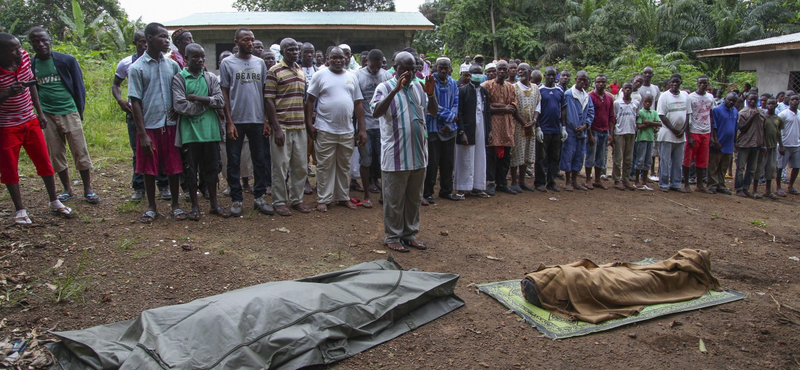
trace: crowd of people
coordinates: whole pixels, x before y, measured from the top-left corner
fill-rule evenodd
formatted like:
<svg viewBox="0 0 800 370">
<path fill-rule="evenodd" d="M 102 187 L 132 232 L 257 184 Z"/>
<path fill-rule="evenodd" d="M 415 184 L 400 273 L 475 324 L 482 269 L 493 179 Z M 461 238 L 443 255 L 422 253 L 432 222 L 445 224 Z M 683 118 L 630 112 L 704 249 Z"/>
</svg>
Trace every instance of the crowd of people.
<svg viewBox="0 0 800 370">
<path fill-rule="evenodd" d="M 400 253 L 427 247 L 418 240 L 420 207 L 432 204 L 437 183 L 439 199 L 458 201 L 470 196 L 485 198 L 501 193 L 580 191 L 609 188 L 603 183 L 608 176 L 617 190 L 692 192 L 731 194 L 724 181 L 735 157 L 734 190 L 737 196 L 772 199 L 800 192 L 793 187 L 800 167 L 800 123 L 797 112 L 800 96 L 792 91 L 761 95 L 753 87 L 725 94 L 711 87 L 707 76 L 698 77 L 696 91 L 682 91 L 682 77 L 674 73 L 661 91 L 649 66 L 621 85 L 601 74 L 593 77 L 581 70 L 573 74 L 550 66 L 540 68 L 518 60 L 498 60 L 484 65 L 484 56 L 465 57 L 456 81 L 450 58 L 440 56 L 432 64 L 410 47 L 386 57 L 378 48 L 353 56 L 350 47 L 344 44 L 317 51 L 313 45 L 286 38 L 268 48 L 244 27 L 235 31 L 233 49 L 218 56 L 218 76 L 206 70 L 206 52 L 184 28 L 170 34 L 162 24 L 152 23 L 135 35 L 136 53 L 118 62 L 111 93 L 127 116 L 130 145 L 133 152 L 132 201 L 147 198 L 147 208 L 139 220 L 149 224 L 157 218 L 157 198 L 169 199 L 175 220 L 200 220 L 199 195 L 209 199 L 209 214 L 225 218 L 243 214 L 243 192 L 253 193 L 253 209 L 268 215 L 312 212 L 303 197 L 317 191 L 316 211 L 326 212 L 331 205 L 372 208 L 371 194 L 381 194 L 387 247 Z M 65 152 L 70 149 L 84 188 L 83 199 L 95 205 L 101 201 L 91 186 L 91 163 L 81 123 L 86 97 L 80 67 L 73 56 L 50 51 L 50 35 L 36 27 L 27 37 L 36 55 L 30 58 L 13 35 L 0 32 L 0 178 L 7 187 L 16 208 L 15 223 L 31 224 L 20 194 L 17 165 L 21 146 L 25 149 L 45 183 L 52 211 L 68 217 L 74 211 L 62 203 L 74 197 Z M 220 173 L 226 181 L 231 207 L 221 206 L 217 193 Z M 192 203 L 188 213 L 179 204 L 180 192 Z M 607 176 L 608 149 L 612 151 L 612 175 Z M 55 192 L 55 172 L 63 185 L 63 193 Z M 788 177 L 788 191 L 781 189 L 781 177 Z M 122 83 L 128 79 L 128 96 L 122 95 Z M 350 189 L 364 194 L 360 199 L 350 196 Z M 758 189 L 761 182 L 767 185 L 763 197 Z M 316 175 L 315 190 L 308 177 Z"/>
</svg>

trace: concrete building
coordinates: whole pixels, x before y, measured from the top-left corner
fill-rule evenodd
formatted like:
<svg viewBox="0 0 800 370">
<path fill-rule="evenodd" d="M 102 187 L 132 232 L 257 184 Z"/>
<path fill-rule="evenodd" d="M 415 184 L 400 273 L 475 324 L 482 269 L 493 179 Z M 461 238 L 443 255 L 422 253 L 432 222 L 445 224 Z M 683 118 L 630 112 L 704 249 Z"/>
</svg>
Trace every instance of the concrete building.
<svg viewBox="0 0 800 370">
<path fill-rule="evenodd" d="M 393 52 L 410 46 L 416 31 L 423 30 L 432 30 L 435 26 L 419 12 L 230 12 L 226 13 L 201 13 L 164 23 L 168 30 L 173 31 L 182 27 L 192 32 L 194 40 L 205 48 L 207 55 L 207 67 L 216 73 L 218 53 L 232 49 L 235 30 L 241 27 L 246 27 L 253 31 L 256 38 L 264 43 L 267 50 L 271 44 L 278 44 L 283 37 L 291 37 L 300 42 L 310 42 L 319 50 L 325 51 L 329 46 L 345 43 L 350 46 L 354 56 L 362 51 L 377 48 L 383 51 L 388 60 Z"/>
<path fill-rule="evenodd" d="M 786 35 L 747 42 L 721 47 L 694 51 L 698 57 L 712 57 L 739 56 L 739 69 L 743 71 L 757 71 L 757 86 L 760 92 L 775 93 L 789 89 L 800 92 L 800 33 Z"/>
</svg>

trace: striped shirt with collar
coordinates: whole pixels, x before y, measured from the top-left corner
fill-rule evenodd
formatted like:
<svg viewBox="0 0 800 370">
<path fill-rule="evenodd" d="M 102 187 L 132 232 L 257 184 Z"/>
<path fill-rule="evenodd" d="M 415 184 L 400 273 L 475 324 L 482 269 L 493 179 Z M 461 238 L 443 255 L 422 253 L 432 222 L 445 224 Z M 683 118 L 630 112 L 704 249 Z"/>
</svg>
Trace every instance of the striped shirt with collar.
<svg viewBox="0 0 800 370">
<path fill-rule="evenodd" d="M 413 80 L 409 86 L 402 88 L 394 97 L 388 110 L 380 119 L 381 141 L 381 170 L 388 172 L 406 171 L 415 170 L 427 167 L 427 128 L 425 123 L 426 109 L 429 100 L 421 84 Z M 381 101 L 388 97 L 399 81 L 395 77 L 378 85 L 370 105 L 373 111 Z"/>
<path fill-rule="evenodd" d="M 7 99 L 0 107 L 0 127 L 13 127 L 30 121 L 35 118 L 29 87 L 24 87 L 24 90 L 20 93 Z M 21 49 L 22 57 L 22 61 L 15 71 L 8 71 L 0 68 L 0 91 L 8 90 L 15 82 L 26 82 L 34 79 L 30 63 L 30 58 L 27 52 Z"/>
<path fill-rule="evenodd" d="M 270 99 L 275 99 L 275 107 L 278 121 L 282 128 L 287 129 L 305 129 L 304 110 L 304 100 L 306 88 L 306 77 L 300 66 L 295 61 L 293 68 L 289 68 L 284 59 L 268 70 L 264 91 L 264 97 Z"/>
<path fill-rule="evenodd" d="M 174 126 L 177 122 L 169 119 L 169 115 L 172 108 L 172 95 L 171 84 L 173 76 L 180 72 L 180 67 L 174 60 L 164 57 L 162 53 L 159 59 L 152 58 L 148 53 L 144 53 L 128 69 L 128 97 L 141 100 L 143 118 L 145 129 L 157 129 L 165 126 Z"/>
</svg>

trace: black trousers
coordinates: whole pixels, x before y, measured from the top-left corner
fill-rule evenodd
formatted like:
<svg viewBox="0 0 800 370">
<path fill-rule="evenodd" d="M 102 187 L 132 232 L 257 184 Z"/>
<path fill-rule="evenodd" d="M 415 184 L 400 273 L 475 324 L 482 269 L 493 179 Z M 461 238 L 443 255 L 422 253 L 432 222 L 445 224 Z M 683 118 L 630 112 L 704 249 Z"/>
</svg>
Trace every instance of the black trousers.
<svg viewBox="0 0 800 370">
<path fill-rule="evenodd" d="M 487 147 L 487 162 L 486 166 L 487 170 L 487 181 L 490 183 L 494 182 L 498 186 L 507 186 L 507 175 L 510 169 L 511 147 L 504 147 L 504 154 L 502 158 L 498 157 L 496 151 L 496 147 L 491 147 Z"/>
<path fill-rule="evenodd" d="M 555 185 L 555 178 L 559 170 L 560 155 L 562 142 L 560 134 L 545 134 L 543 142 L 536 145 L 535 162 L 535 178 L 534 185 L 538 187 L 543 185 L 547 186 L 551 186 Z"/>
<path fill-rule="evenodd" d="M 430 133 L 428 141 L 428 164 L 424 183 L 423 196 L 428 197 L 432 196 L 437 178 L 437 171 L 440 176 L 440 183 L 439 196 L 452 193 L 454 187 L 453 182 L 453 177 L 455 154 L 455 138 L 447 140 L 441 140 L 436 133 Z"/>
</svg>

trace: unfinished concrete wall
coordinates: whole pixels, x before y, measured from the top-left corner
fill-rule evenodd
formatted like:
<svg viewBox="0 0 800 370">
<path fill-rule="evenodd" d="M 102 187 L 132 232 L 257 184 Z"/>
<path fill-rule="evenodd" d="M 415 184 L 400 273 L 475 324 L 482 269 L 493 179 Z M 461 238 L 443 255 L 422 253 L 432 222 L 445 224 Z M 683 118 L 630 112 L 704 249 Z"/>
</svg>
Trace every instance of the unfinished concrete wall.
<svg viewBox="0 0 800 370">
<path fill-rule="evenodd" d="M 790 51 L 781 51 L 747 54 L 740 55 L 740 71 L 757 71 L 757 85 L 759 92 L 775 94 L 780 91 L 784 91 L 789 88 L 790 72 L 800 72 L 800 50 L 794 50 Z"/>
</svg>

